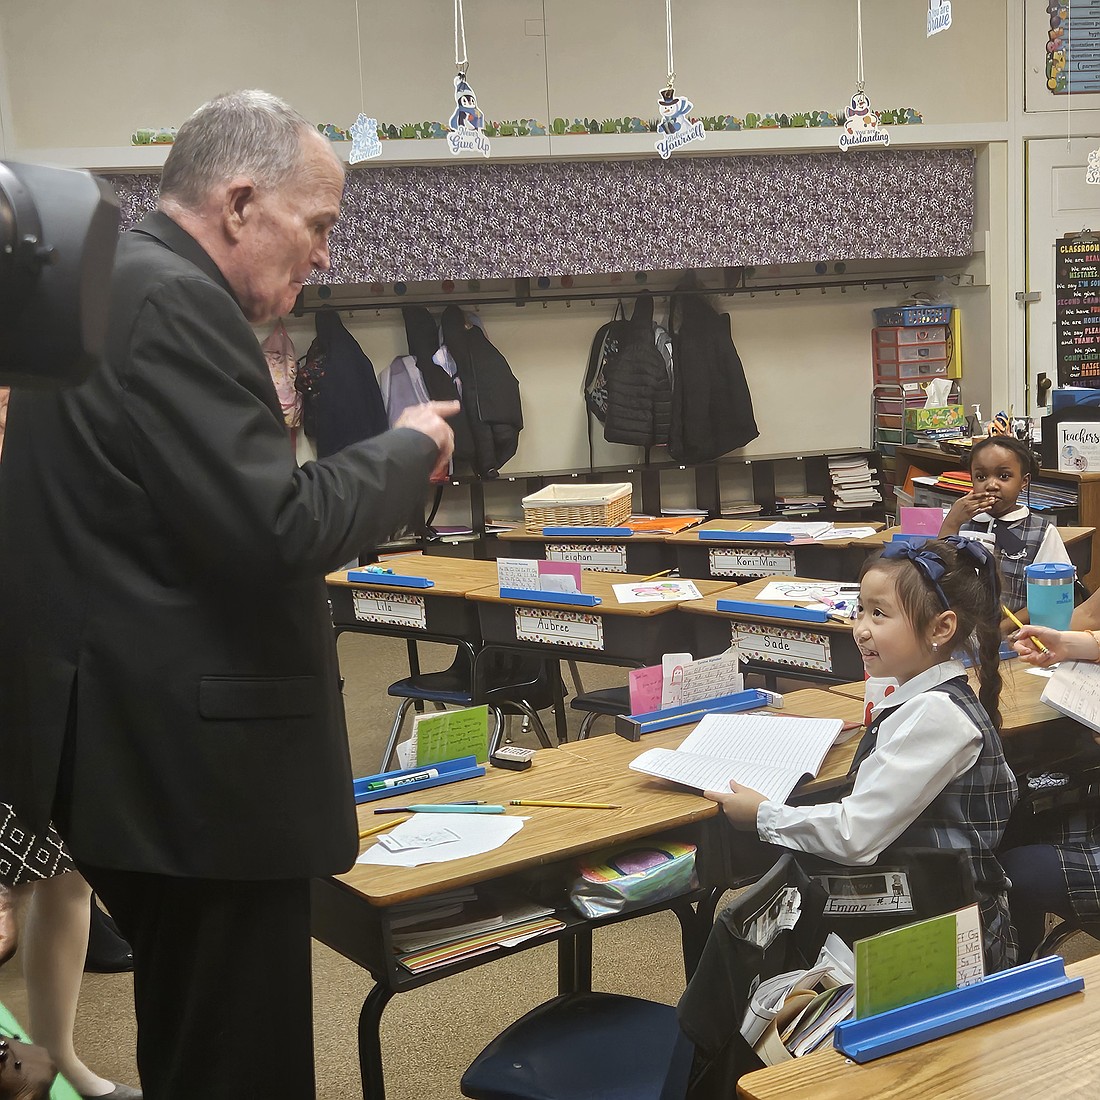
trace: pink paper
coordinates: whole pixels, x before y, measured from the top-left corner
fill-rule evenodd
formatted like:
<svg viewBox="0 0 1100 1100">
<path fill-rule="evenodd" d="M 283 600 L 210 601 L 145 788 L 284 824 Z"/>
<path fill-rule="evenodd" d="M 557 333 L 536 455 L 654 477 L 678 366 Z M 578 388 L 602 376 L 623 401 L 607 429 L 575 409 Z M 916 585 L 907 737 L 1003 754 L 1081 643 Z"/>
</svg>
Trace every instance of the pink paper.
<svg viewBox="0 0 1100 1100">
<path fill-rule="evenodd" d="M 936 507 L 911 507 L 903 506 L 900 510 L 900 525 L 902 534 L 925 535 L 932 537 L 937 537 L 944 518 L 942 508 Z"/>
<path fill-rule="evenodd" d="M 538 560 L 538 573 L 540 580 L 540 588 L 545 590 L 582 592 L 581 582 L 582 566 L 574 562 L 549 561 Z M 571 578 L 574 583 L 570 586 L 567 581 L 563 582 L 560 578 Z M 543 581 L 547 577 L 554 577 L 553 581 Z"/>
<path fill-rule="evenodd" d="M 647 713 L 661 709 L 662 697 L 662 666 L 658 665 L 629 671 L 629 693 L 631 714 Z"/>
</svg>

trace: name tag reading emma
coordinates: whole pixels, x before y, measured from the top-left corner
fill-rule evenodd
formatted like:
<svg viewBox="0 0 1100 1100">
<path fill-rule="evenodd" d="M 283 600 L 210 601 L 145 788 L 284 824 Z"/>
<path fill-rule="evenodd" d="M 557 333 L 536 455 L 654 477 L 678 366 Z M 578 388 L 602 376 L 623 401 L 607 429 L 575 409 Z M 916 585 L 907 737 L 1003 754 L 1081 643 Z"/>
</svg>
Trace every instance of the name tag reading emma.
<svg viewBox="0 0 1100 1100">
<path fill-rule="evenodd" d="M 794 553 L 791 549 L 723 548 L 710 550 L 710 577 L 747 576 L 759 577 L 773 575 L 796 575 Z"/>
<path fill-rule="evenodd" d="M 356 589 L 353 593 L 353 607 L 356 620 L 410 627 L 422 630 L 426 629 L 426 606 L 425 597 L 413 593 L 389 592 Z"/>
<path fill-rule="evenodd" d="M 833 671 L 829 637 L 823 634 L 787 627 L 748 623 L 731 623 L 732 642 L 738 646 L 743 657 L 780 664 L 829 672 Z"/>
<path fill-rule="evenodd" d="M 517 607 L 515 611 L 516 639 L 542 644 L 557 644 L 602 651 L 604 647 L 603 624 L 600 616 L 553 608 Z"/>
<path fill-rule="evenodd" d="M 626 546 L 622 544 L 547 543 L 546 548 L 546 560 L 576 563 L 595 571 L 626 573 L 627 569 L 626 560 Z"/>
</svg>

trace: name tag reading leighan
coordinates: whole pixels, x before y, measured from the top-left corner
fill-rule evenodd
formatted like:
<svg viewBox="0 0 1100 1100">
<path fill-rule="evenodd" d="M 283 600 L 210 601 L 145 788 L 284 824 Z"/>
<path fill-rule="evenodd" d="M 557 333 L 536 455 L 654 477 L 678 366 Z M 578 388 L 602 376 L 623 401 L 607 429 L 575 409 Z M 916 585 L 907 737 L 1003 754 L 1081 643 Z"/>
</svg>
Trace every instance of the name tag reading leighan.
<svg viewBox="0 0 1100 1100">
<path fill-rule="evenodd" d="M 361 621 L 403 626 L 424 630 L 426 626 L 426 604 L 425 597 L 411 593 L 394 592 L 392 593 L 358 589 L 353 592 L 353 608 L 356 619 Z"/>
<path fill-rule="evenodd" d="M 584 543 L 547 543 L 546 548 L 546 560 L 576 563 L 595 571 L 625 573 L 627 569 L 626 560 L 626 546 L 622 544 Z"/>
<path fill-rule="evenodd" d="M 602 651 L 604 647 L 603 624 L 600 616 L 552 608 L 517 607 L 515 611 L 516 639 L 543 644 L 557 644 Z"/>
<path fill-rule="evenodd" d="M 759 577 L 773 575 L 796 575 L 794 552 L 788 549 L 749 549 L 724 548 L 710 550 L 710 577 L 747 576 Z"/>
<path fill-rule="evenodd" d="M 758 660 L 827 672 L 833 672 L 829 637 L 823 634 L 787 627 L 748 623 L 731 623 L 732 642 L 738 646 L 743 657 Z"/>
</svg>

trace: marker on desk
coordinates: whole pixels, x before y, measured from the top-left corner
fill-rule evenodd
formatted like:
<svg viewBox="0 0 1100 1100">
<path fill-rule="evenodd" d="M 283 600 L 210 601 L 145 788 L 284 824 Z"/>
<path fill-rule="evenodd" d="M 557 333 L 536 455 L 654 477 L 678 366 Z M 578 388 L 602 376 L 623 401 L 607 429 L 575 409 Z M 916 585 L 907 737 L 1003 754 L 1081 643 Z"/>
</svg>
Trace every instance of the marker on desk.
<svg viewBox="0 0 1100 1100">
<path fill-rule="evenodd" d="M 372 791 L 394 788 L 401 786 L 439 777 L 439 769 L 432 768 L 409 775 L 400 776 L 384 780 L 377 780 L 365 785 L 365 790 Z"/>
<path fill-rule="evenodd" d="M 454 803 L 450 804 L 419 804 L 400 807 L 388 807 L 374 810 L 374 814 L 407 813 L 462 813 L 499 814 L 504 812 L 504 806 L 500 805 L 472 804 L 468 803 Z"/>
<path fill-rule="evenodd" d="M 1022 630 L 1026 629 L 1025 625 L 1018 618 L 1007 606 L 1002 604 L 1002 609 L 1010 620 L 1018 627 Z M 1049 649 L 1037 638 L 1032 635 L 1028 635 L 1030 641 L 1042 652 L 1049 652 Z"/>
</svg>

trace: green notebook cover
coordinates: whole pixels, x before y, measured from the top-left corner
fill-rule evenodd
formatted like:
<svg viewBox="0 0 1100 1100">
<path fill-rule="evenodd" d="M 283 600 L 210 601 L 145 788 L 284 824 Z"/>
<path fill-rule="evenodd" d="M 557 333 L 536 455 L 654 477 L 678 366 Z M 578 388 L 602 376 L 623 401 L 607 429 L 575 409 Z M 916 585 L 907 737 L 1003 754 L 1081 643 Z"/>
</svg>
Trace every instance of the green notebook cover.
<svg viewBox="0 0 1100 1100">
<path fill-rule="evenodd" d="M 475 756 L 479 763 L 486 763 L 488 756 L 488 707 L 484 705 L 470 708 L 417 716 L 414 727 L 416 735 L 416 767 L 467 756 Z"/>
</svg>

